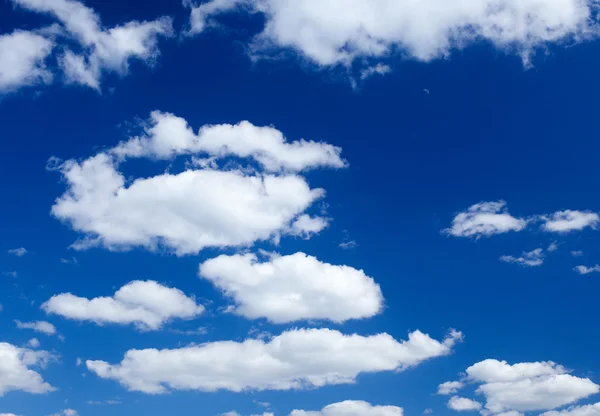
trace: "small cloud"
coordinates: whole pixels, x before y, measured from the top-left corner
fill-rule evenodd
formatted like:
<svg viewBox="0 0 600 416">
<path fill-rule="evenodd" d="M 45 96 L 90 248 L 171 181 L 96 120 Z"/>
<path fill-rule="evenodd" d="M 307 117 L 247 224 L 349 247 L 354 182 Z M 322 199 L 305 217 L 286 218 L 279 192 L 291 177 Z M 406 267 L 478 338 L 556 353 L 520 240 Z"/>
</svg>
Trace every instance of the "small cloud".
<svg viewBox="0 0 600 416">
<path fill-rule="evenodd" d="M 587 275 L 596 272 L 600 272 L 600 265 L 596 265 L 592 267 L 590 267 L 579 265 L 581 266 L 577 266 L 574 268 L 579 274 L 583 275 Z"/>
<path fill-rule="evenodd" d="M 547 251 L 550 252 L 554 252 L 558 250 L 558 244 L 555 242 L 553 242 L 548 246 Z"/>
<path fill-rule="evenodd" d="M 82 363 L 82 359 L 78 357 L 76 360 L 76 365 L 77 367 L 81 366 L 83 362 Z"/>
<path fill-rule="evenodd" d="M 87 404 L 92 405 L 116 405 L 121 404 L 123 403 L 119 400 L 106 400 L 102 401 L 87 401 Z"/>
<path fill-rule="evenodd" d="M 17 248 L 9 250 L 8 251 L 9 254 L 14 255 L 18 257 L 21 257 L 27 254 L 28 252 L 24 247 L 20 247 L 18 248 Z"/>
<path fill-rule="evenodd" d="M 578 231 L 588 227 L 590 227 L 595 230 L 600 222 L 600 216 L 596 213 L 589 211 L 566 210 L 557 212 L 549 216 L 544 216 L 540 218 L 545 222 L 542 227 L 546 232 L 567 233 L 573 231 Z"/>
<path fill-rule="evenodd" d="M 345 241 L 339 244 L 339 247 L 343 249 L 351 249 L 357 247 L 358 245 L 355 240 L 351 240 L 349 241 Z"/>
<path fill-rule="evenodd" d="M 33 338 L 28 341 L 27 346 L 36 349 L 34 348 L 39 348 L 41 344 L 37 338 Z"/>
<path fill-rule="evenodd" d="M 8 272 L 2 272 L 2 275 L 14 278 L 16 278 L 18 275 L 16 271 L 10 271 Z"/>
<path fill-rule="evenodd" d="M 14 321 L 18 329 L 30 329 L 36 332 L 43 333 L 47 335 L 52 335 L 56 334 L 56 329 L 53 324 L 45 321 L 26 322 L 22 322 L 18 320 Z"/>
<path fill-rule="evenodd" d="M 488 237 L 497 234 L 522 231 L 528 224 L 528 220 L 521 218 L 514 217 L 508 213 L 505 201 L 501 201 L 481 202 L 470 207 L 465 211 L 457 214 L 453 220 L 450 228 L 443 230 L 444 233 L 456 237 L 469 237 L 473 238 Z"/>
<path fill-rule="evenodd" d="M 476 411 L 481 410 L 482 407 L 480 403 L 467 398 L 460 397 L 454 396 L 448 401 L 448 407 L 453 410 L 458 411 Z"/>
<path fill-rule="evenodd" d="M 78 264 L 78 262 L 76 258 L 74 257 L 70 258 L 72 259 L 60 258 L 60 262 L 64 264 Z"/>
<path fill-rule="evenodd" d="M 360 75 L 361 80 L 365 80 L 375 75 L 383 75 L 387 74 L 391 72 L 391 69 L 389 65 L 387 65 L 379 63 L 377 65 L 369 67 L 361 71 L 361 77 Z"/>
<path fill-rule="evenodd" d="M 170 330 L 170 332 L 181 335 L 185 335 L 189 336 L 196 335 L 205 335 L 208 333 L 208 329 L 205 327 L 199 327 L 199 328 L 191 330 L 176 330 L 174 329 Z"/>
<path fill-rule="evenodd" d="M 522 266 L 532 267 L 541 266 L 544 261 L 544 257 L 543 250 L 540 248 L 527 252 L 523 252 L 521 257 L 506 256 L 501 256 L 500 259 L 501 261 L 510 263 L 514 263 L 518 264 Z"/>
<path fill-rule="evenodd" d="M 571 255 L 574 257 L 580 257 L 584 255 L 583 251 L 579 251 L 580 250 L 576 251 L 571 251 Z"/>
<path fill-rule="evenodd" d="M 429 415 L 433 414 L 433 410 L 430 408 L 428 408 L 423 411 L 423 415 Z"/>
<path fill-rule="evenodd" d="M 464 385 L 465 384 L 459 381 L 449 381 L 451 382 L 446 382 L 439 385 L 437 394 L 440 395 L 448 395 L 456 393 L 459 389 L 460 390 Z"/>
</svg>

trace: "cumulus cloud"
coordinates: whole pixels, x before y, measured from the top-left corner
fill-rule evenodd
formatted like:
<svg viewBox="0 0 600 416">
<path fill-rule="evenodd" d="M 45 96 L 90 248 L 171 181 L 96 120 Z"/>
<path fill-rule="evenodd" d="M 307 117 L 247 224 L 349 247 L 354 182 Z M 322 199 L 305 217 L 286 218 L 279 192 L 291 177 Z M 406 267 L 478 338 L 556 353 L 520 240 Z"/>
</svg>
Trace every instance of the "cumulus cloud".
<svg viewBox="0 0 600 416">
<path fill-rule="evenodd" d="M 594 14 L 597 10 L 596 2 L 581 0 L 487 0 L 447 1 L 427 0 L 415 2 L 408 0 L 384 0 L 375 2 L 368 0 L 233 0 L 211 0 L 191 8 L 190 33 L 197 34 L 212 26 L 220 14 L 238 10 L 264 14 L 265 26 L 251 44 L 255 54 L 281 49 L 292 50 L 321 66 L 350 65 L 356 61 L 379 61 L 397 53 L 410 58 L 425 61 L 449 56 L 453 50 L 459 50 L 478 42 L 487 42 L 498 48 L 519 54 L 527 65 L 535 49 L 551 44 L 573 42 L 596 37 L 597 33 L 594 24 Z"/>
<path fill-rule="evenodd" d="M 512 411 L 521 412 L 549 410 L 571 404 L 579 400 L 600 392 L 600 387 L 587 378 L 580 378 L 569 374 L 565 368 L 553 362 L 527 362 L 510 365 L 505 361 L 500 361 L 493 359 L 487 359 L 473 365 L 466 370 L 467 377 L 470 381 L 481 384 L 476 391 L 486 398 L 485 408 L 492 413 L 500 413 Z"/>
<path fill-rule="evenodd" d="M 28 349 L 16 347 L 8 343 L 0 342 L 0 397 L 8 392 L 15 391 L 21 391 L 34 394 L 43 394 L 56 390 L 49 384 L 44 382 L 41 375 L 28 367 L 45 367 L 47 363 L 55 359 L 53 355 L 45 351 L 35 351 Z"/>
<path fill-rule="evenodd" d="M 158 45 L 159 36 L 173 36 L 172 19 L 164 17 L 153 21 L 143 22 L 133 21 L 108 29 L 103 27 L 98 16 L 94 11 L 78 1 L 70 0 L 12 0 L 14 4 L 33 12 L 51 15 L 61 23 L 64 32 L 74 40 L 80 47 L 78 51 L 67 49 L 59 58 L 59 63 L 65 75 L 67 82 L 84 85 L 99 90 L 102 73 L 107 70 L 123 75 L 127 73 L 130 60 L 134 58 L 150 64 L 159 56 Z"/>
<path fill-rule="evenodd" d="M 134 324 L 138 329 L 147 331 L 160 329 L 165 323 L 175 318 L 186 319 L 191 319 L 203 313 L 205 308 L 201 305 L 196 304 L 195 300 L 186 296 L 182 291 L 164 286 L 154 281 L 133 281 L 123 286 L 111 297 L 99 297 L 91 299 L 75 296 L 70 293 L 55 295 L 42 305 L 42 309 L 49 314 L 55 314 L 69 319 L 94 322 L 99 325 L 108 324 Z"/>
<path fill-rule="evenodd" d="M 498 201 L 496 202 L 483 202 L 473 205 L 464 212 L 457 214 L 453 220 L 452 225 L 449 229 L 444 230 L 447 234 L 457 237 L 487 237 L 495 234 L 499 234 L 514 231 L 521 231 L 527 226 L 527 220 L 520 218 L 515 218 L 509 214 L 504 201 Z"/>
<path fill-rule="evenodd" d="M 23 247 L 18 247 L 20 248 L 12 249 L 8 250 L 8 253 L 14 255 L 18 257 L 21 257 L 27 254 L 29 252 Z"/>
<path fill-rule="evenodd" d="M 52 80 L 52 75 L 46 68 L 45 61 L 52 51 L 54 45 L 52 41 L 36 33 L 27 31 L 17 30 L 9 34 L 0 35 L 0 93 L 4 93 L 12 91 L 24 86 L 48 83 Z"/>
<path fill-rule="evenodd" d="M 453 410 L 458 411 L 479 411 L 482 407 L 480 403 L 470 399 L 462 397 L 456 396 L 452 396 L 448 402 L 448 407 Z"/>
<path fill-rule="evenodd" d="M 456 392 L 464 386 L 464 383 L 459 381 L 448 381 L 450 382 L 445 382 L 439 385 L 438 388 L 437 394 L 442 395 L 448 395 L 456 393 Z"/>
<path fill-rule="evenodd" d="M 171 390 L 194 390 L 207 391 L 228 390 L 237 392 L 247 390 L 281 390 L 300 389 L 330 385 L 353 383 L 359 374 L 386 371 L 401 370 L 415 366 L 425 360 L 450 354 L 454 344 L 461 339 L 461 333 L 453 330 L 445 340 L 440 342 L 419 331 L 411 332 L 407 341 L 397 341 L 388 334 L 380 334 L 371 336 L 345 335 L 338 331 L 326 329 L 293 329 L 269 340 L 249 339 L 242 342 L 224 341 L 207 343 L 178 349 L 157 349 L 129 350 L 120 364 L 112 364 L 102 361 L 86 361 L 87 368 L 102 378 L 116 380 L 130 390 L 153 394 L 165 393 Z"/>
<path fill-rule="evenodd" d="M 544 261 L 544 254 L 542 249 L 538 248 L 529 252 L 523 252 L 520 257 L 515 257 L 507 255 L 501 256 L 499 260 L 510 263 L 515 263 L 522 266 L 526 266 L 530 267 L 541 266 Z"/>
<path fill-rule="evenodd" d="M 375 405 L 365 401 L 348 400 L 342 402 L 331 404 L 318 411 L 293 410 L 290 414 L 290 416 L 403 416 L 403 408 L 389 405 L 385 406 Z"/>
<path fill-rule="evenodd" d="M 598 403 L 581 406 L 575 406 L 559 411 L 551 411 L 543 413 L 541 416 L 600 416 L 600 402 Z"/>
<path fill-rule="evenodd" d="M 303 140 L 288 142 L 282 132 L 272 127 L 258 127 L 245 120 L 237 124 L 204 125 L 196 134 L 184 119 L 169 113 L 153 111 L 146 125 L 144 135 L 130 138 L 113 148 L 110 152 L 120 158 L 133 157 L 149 157 L 159 159 L 171 159 L 179 155 L 200 153 L 219 158 L 230 156 L 255 159 L 266 170 L 272 172 L 284 170 L 289 171 L 301 171 L 321 167 L 343 168 L 347 163 L 340 157 L 341 149 L 326 143 Z"/>
<path fill-rule="evenodd" d="M 382 310 L 383 298 L 379 285 L 362 271 L 348 266 L 327 264 L 314 257 L 300 252 L 289 256 L 272 256 L 268 261 L 260 262 L 255 254 L 234 255 L 230 256 L 224 255 L 206 261 L 200 265 L 199 275 L 209 280 L 235 302 L 235 313 L 251 319 L 263 317 L 275 323 L 286 323 L 306 319 L 325 319 L 340 323 L 350 319 L 370 318 Z"/>
<path fill-rule="evenodd" d="M 541 226 L 546 232 L 567 233 L 571 231 L 578 231 L 588 227 L 595 229 L 600 222 L 600 216 L 596 213 L 588 211 L 566 210 L 557 212 L 549 216 L 543 216 L 542 219 L 545 223 Z"/>
<path fill-rule="evenodd" d="M 591 267 L 580 265 L 574 268 L 578 273 L 582 275 L 586 275 L 597 272 L 600 272 L 600 265 L 596 265 Z"/>
<path fill-rule="evenodd" d="M 43 333 L 47 335 L 55 335 L 57 331 L 54 325 L 46 321 L 24 322 L 18 321 L 20 320 L 15 320 L 15 323 L 18 329 L 30 329 L 36 332 Z"/>
</svg>

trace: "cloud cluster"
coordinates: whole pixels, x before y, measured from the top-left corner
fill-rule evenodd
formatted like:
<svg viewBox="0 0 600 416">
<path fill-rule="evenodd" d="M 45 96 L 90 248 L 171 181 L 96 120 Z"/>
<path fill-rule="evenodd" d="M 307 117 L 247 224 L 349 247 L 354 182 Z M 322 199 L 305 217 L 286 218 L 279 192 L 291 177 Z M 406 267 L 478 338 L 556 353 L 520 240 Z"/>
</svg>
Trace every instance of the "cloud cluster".
<svg viewBox="0 0 600 416">
<path fill-rule="evenodd" d="M 36 394 L 41 394 L 50 392 L 55 390 L 52 386 L 44 381 L 41 375 L 28 367 L 45 367 L 47 363 L 55 359 L 53 355 L 45 351 L 35 351 L 28 349 L 16 347 L 8 343 L 0 342 L 0 397 L 8 392 L 15 391 L 21 391 Z"/>
<path fill-rule="evenodd" d="M 69 319 L 94 322 L 99 325 L 108 324 L 134 324 L 138 329 L 146 331 L 159 329 L 167 322 L 175 318 L 184 319 L 191 319 L 203 313 L 205 308 L 201 305 L 196 304 L 195 300 L 186 296 L 182 291 L 164 286 L 154 281 L 133 281 L 123 286 L 111 297 L 100 297 L 89 299 L 75 296 L 70 293 L 55 295 L 42 305 L 42 309 L 49 314 L 55 314 Z"/>
<path fill-rule="evenodd" d="M 144 22 L 133 21 L 110 28 L 103 27 L 97 13 L 82 3 L 74 0 L 12 0 L 14 5 L 32 12 L 48 15 L 58 21 L 53 26 L 35 31 L 18 30 L 10 34 L 0 36 L 0 92 L 12 91 L 20 87 L 50 82 L 53 78 L 52 72 L 47 69 L 46 62 L 55 49 L 61 51 L 56 54 L 57 62 L 66 82 L 86 86 L 99 90 L 103 73 L 111 71 L 124 76 L 128 71 L 130 60 L 136 59 L 151 65 L 159 54 L 158 41 L 160 37 L 169 37 L 173 35 L 172 22 L 170 18 L 164 17 L 152 21 Z"/>
<path fill-rule="evenodd" d="M 563 367 L 553 362 L 528 362 L 511 364 L 493 359 L 488 359 L 470 366 L 466 371 L 466 377 L 464 381 L 479 384 L 476 392 L 486 398 L 485 408 L 488 413 L 499 415 L 517 414 L 524 412 L 550 410 L 572 404 L 580 400 L 600 392 L 600 386 L 594 383 L 590 379 L 573 376 Z M 456 400 L 457 407 L 463 407 L 465 411 L 469 406 L 468 402 L 460 398 Z M 473 411 L 477 405 L 472 404 Z"/>
<path fill-rule="evenodd" d="M 306 319 L 325 319 L 340 323 L 350 319 L 369 318 L 380 312 L 383 305 L 383 298 L 379 285 L 362 271 L 348 266 L 339 266 L 321 262 L 317 258 L 300 253 L 286 256 L 273 256 L 268 261 L 260 262 L 255 254 L 234 255 L 230 256 L 224 255 L 208 260 L 201 264 L 199 270 L 200 276 L 209 280 L 235 302 L 235 313 L 250 319 L 264 317 L 275 323 L 286 323 Z"/>
<path fill-rule="evenodd" d="M 594 24 L 594 13 L 598 10 L 595 2 L 583 0 L 485 0 L 449 1 L 427 0 L 420 1 L 400 0 L 371 1 L 367 0 L 316 0 L 212 0 L 191 8 L 190 33 L 199 33 L 216 24 L 218 16 L 225 13 L 242 10 L 252 13 L 261 13 L 265 18 L 265 27 L 255 38 L 252 45 L 254 53 L 285 49 L 296 52 L 321 66 L 343 65 L 348 66 L 357 61 L 379 61 L 397 53 L 410 58 L 425 61 L 449 56 L 452 51 L 461 49 L 478 42 L 487 42 L 500 49 L 520 54 L 526 65 L 535 49 L 551 44 L 578 41 L 598 36 Z"/>
<path fill-rule="evenodd" d="M 329 385 L 353 383 L 359 374 L 407 369 L 429 359 L 449 354 L 453 346 L 462 336 L 454 330 L 447 338 L 440 342 L 418 331 L 411 333 L 407 341 L 397 341 L 388 334 L 381 334 L 369 336 L 346 335 L 338 331 L 326 329 L 293 329 L 266 341 L 258 339 L 248 339 L 242 342 L 225 341 L 209 343 L 177 349 L 157 349 L 129 350 L 120 364 L 112 364 L 102 361 L 86 361 L 87 368 L 102 378 L 116 380 L 130 390 L 153 394 L 165 393 L 170 390 L 196 390 L 207 391 L 228 390 L 237 392 L 247 390 L 280 390 L 301 389 Z"/>
</svg>

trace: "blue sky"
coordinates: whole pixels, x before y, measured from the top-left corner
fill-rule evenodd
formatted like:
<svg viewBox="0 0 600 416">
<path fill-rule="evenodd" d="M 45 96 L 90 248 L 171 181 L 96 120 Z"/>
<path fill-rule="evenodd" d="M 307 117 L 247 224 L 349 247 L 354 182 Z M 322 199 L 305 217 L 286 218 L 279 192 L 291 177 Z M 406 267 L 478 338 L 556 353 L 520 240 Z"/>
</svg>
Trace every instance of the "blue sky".
<svg viewBox="0 0 600 416">
<path fill-rule="evenodd" d="M 600 335 L 597 330 L 600 254 L 595 240 L 600 224 L 600 199 L 595 191 L 598 150 L 595 97 L 599 94 L 597 4 L 586 0 L 354 1 L 213 0 L 201 3 L 10 0 L 0 4 L 0 132 L 5 144 L 0 159 L 3 195 L 0 258 L 0 415 L 194 415 L 387 416 L 437 414 L 600 416 Z"/>
</svg>

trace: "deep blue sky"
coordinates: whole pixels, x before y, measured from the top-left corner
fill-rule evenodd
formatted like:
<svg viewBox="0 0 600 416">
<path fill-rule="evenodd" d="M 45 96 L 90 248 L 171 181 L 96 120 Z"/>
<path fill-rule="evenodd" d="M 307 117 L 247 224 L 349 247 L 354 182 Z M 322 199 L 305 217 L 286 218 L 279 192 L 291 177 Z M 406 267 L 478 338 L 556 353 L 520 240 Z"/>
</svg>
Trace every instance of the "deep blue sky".
<svg viewBox="0 0 600 416">
<path fill-rule="evenodd" d="M 470 365 L 487 358 L 519 362 L 552 360 L 573 370 L 574 374 L 599 382 L 598 278 L 578 275 L 572 267 L 600 263 L 596 231 L 589 228 L 570 234 L 549 234 L 534 226 L 529 232 L 509 233 L 480 239 L 454 238 L 442 233 L 457 213 L 481 201 L 505 200 L 512 216 L 527 217 L 566 209 L 600 211 L 600 197 L 597 191 L 598 166 L 597 107 L 600 44 L 594 40 L 567 48 L 551 46 L 547 54 L 537 54 L 533 68 L 524 68 L 520 58 L 482 42 L 427 63 L 394 55 L 386 60 L 393 72 L 366 80 L 353 89 L 341 68 L 321 68 L 293 54 L 283 59 L 250 61 L 243 46 L 263 23 L 258 18 L 232 18 L 232 30 L 212 30 L 194 38 L 160 40 L 160 56 L 152 68 L 133 60 L 128 76 L 107 75 L 102 81 L 102 92 L 57 82 L 47 86 L 27 87 L 4 94 L 0 100 L 0 134 L 4 143 L 0 158 L 0 177 L 4 202 L 0 205 L 2 234 L 0 272 L 17 272 L 17 276 L 0 275 L 0 340 L 22 347 L 35 334 L 44 349 L 61 355 L 60 361 L 40 371 L 45 380 L 60 390 L 42 396 L 15 391 L 0 397 L 0 411 L 27 416 L 46 415 L 68 407 L 84 415 L 212 415 L 232 410 L 248 415 L 262 410 L 252 400 L 271 403 L 276 414 L 286 414 L 293 409 L 317 410 L 328 404 L 348 399 L 401 406 L 407 415 L 420 415 L 426 407 L 438 414 L 450 414 L 445 397 L 435 395 L 438 383 L 454 379 Z M 329 263 L 348 265 L 363 270 L 381 285 L 386 308 L 379 316 L 343 324 L 301 322 L 289 325 L 274 325 L 219 313 L 219 306 L 225 303 L 219 292 L 196 276 L 198 263 L 222 252 L 213 248 L 185 258 L 138 249 L 116 253 L 98 247 L 78 253 L 68 248 L 80 235 L 50 215 L 52 204 L 66 189 L 59 173 L 45 170 L 48 158 L 83 159 L 126 138 L 137 119 L 146 119 L 152 110 L 168 111 L 186 119 L 195 130 L 202 125 L 248 120 L 258 126 L 273 125 L 291 141 L 303 138 L 324 141 L 340 147 L 350 167 L 341 170 L 321 169 L 305 174 L 311 186 L 325 188 L 331 226 L 309 240 L 283 238 L 277 252 L 288 254 L 303 251 Z M 295 392 L 175 392 L 157 396 L 128 391 L 114 381 L 104 380 L 74 364 L 77 357 L 117 362 L 132 348 L 176 348 L 187 343 L 245 339 L 251 326 L 278 333 L 292 327 L 328 327 L 367 335 L 386 332 L 400 340 L 416 328 L 440 340 L 450 327 L 462 330 L 466 337 L 450 356 L 438 358 L 401 373 L 385 372 L 359 376 L 357 383 Z M 149 278 L 178 288 L 206 304 L 210 312 L 191 322 L 175 321 L 169 328 L 187 329 L 207 327 L 205 335 L 187 336 L 165 330 L 140 334 L 133 326 L 98 326 L 46 315 L 38 306 L 53 295 L 68 292 L 87 297 L 109 295 L 129 281 Z M 176 31 L 186 24 L 189 12 L 177 2 L 121 2 L 87 1 L 108 28 L 133 19 L 150 20 L 162 15 L 173 15 Z M 52 20 L 0 3 L 0 32 L 35 28 Z M 559 245 L 539 268 L 500 262 L 499 257 L 547 247 L 555 240 Z M 49 320 L 66 340 L 15 328 L 14 319 L 25 321 Z M 125 174 L 146 177 L 149 168 L 133 163 Z M 120 399 L 122 405 L 90 406 L 86 401 Z M 346 251 L 337 246 L 348 236 L 358 246 Z M 24 246 L 29 253 L 19 258 L 7 252 Z M 63 264 L 60 259 L 74 257 L 78 264 Z M 583 257 L 572 257 L 570 250 L 583 250 Z"/>
</svg>

